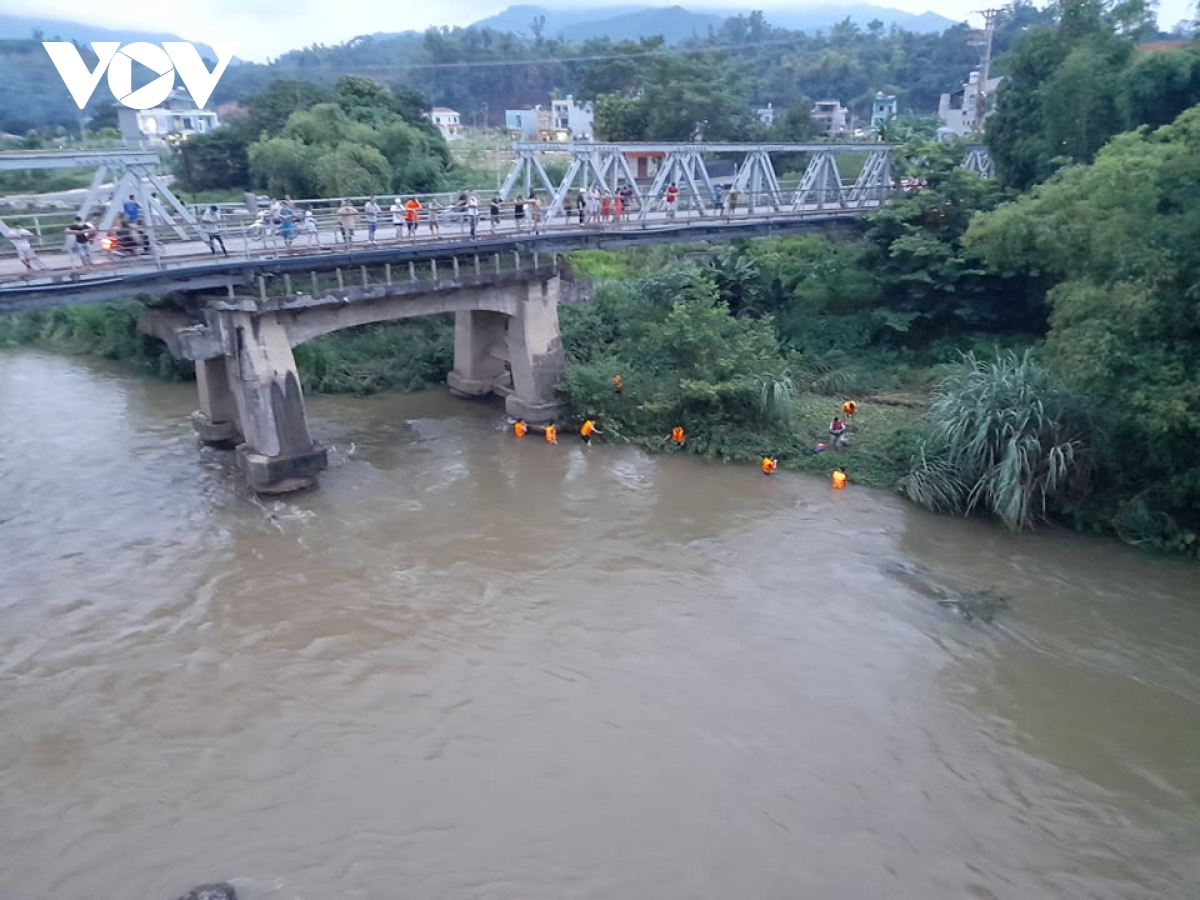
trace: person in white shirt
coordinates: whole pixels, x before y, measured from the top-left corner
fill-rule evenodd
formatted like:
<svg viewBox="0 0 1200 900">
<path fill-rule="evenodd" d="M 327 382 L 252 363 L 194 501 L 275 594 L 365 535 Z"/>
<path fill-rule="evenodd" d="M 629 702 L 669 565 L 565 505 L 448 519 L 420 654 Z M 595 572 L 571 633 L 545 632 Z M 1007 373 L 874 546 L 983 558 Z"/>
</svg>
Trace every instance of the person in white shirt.
<svg viewBox="0 0 1200 900">
<path fill-rule="evenodd" d="M 311 210 L 306 210 L 303 219 L 303 230 L 308 239 L 307 243 L 310 245 L 315 244 L 319 247 L 321 243 L 319 231 L 317 225 L 316 220 Z"/>
<path fill-rule="evenodd" d="M 468 196 L 466 201 L 467 211 L 467 218 L 470 232 L 470 236 L 473 240 L 476 236 L 480 212 L 479 205 L 479 201 L 476 194 L 473 190 Z"/>
<path fill-rule="evenodd" d="M 390 208 L 392 221 L 395 231 L 395 239 L 400 240 L 405 221 L 404 217 L 405 209 L 398 196 L 394 201 Z"/>
<path fill-rule="evenodd" d="M 368 233 L 368 244 L 372 245 L 376 244 L 376 235 L 378 224 L 378 216 L 382 210 L 373 195 L 367 202 L 364 207 L 364 212 Z"/>
<path fill-rule="evenodd" d="M 215 255 L 217 246 L 219 244 L 223 255 L 227 257 L 228 253 L 221 234 L 221 227 L 222 215 L 218 206 L 213 204 L 201 214 L 200 221 L 204 226 L 210 251 Z"/>
<path fill-rule="evenodd" d="M 28 272 L 32 272 L 38 269 L 48 269 L 47 265 L 37 257 L 31 246 L 30 240 L 34 235 L 27 229 L 19 226 L 15 228 L 5 230 L 4 235 L 13 245 L 16 251 L 17 257 L 22 263 Z"/>
</svg>

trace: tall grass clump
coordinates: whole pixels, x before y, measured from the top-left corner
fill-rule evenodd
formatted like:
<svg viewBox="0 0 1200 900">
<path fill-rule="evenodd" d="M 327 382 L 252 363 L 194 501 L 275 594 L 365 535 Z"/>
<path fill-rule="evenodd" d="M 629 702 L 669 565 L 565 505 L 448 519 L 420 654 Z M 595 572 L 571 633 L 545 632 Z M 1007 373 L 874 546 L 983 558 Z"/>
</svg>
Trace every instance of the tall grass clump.
<svg viewBox="0 0 1200 900">
<path fill-rule="evenodd" d="M 1083 401 L 1035 361 L 1029 350 L 1020 356 L 1010 351 L 989 362 L 965 353 L 961 364 L 934 388 L 930 410 L 931 424 L 915 458 L 912 471 L 900 481 L 901 492 L 927 509 L 967 514 L 981 507 L 999 518 L 1010 531 L 1028 530 L 1057 504 L 1083 495 L 1089 487 L 1094 466 L 1091 421 Z"/>
</svg>

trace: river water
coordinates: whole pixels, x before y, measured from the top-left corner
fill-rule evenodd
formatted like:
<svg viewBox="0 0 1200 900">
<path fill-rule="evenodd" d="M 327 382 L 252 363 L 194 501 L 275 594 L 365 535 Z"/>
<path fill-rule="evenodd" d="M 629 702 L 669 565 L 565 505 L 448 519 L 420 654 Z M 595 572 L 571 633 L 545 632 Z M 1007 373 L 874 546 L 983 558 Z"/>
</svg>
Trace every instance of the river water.
<svg viewBox="0 0 1200 900">
<path fill-rule="evenodd" d="M 246 495 L 226 454 L 197 450 L 188 423 L 195 387 L 162 384 L 106 365 L 21 351 L 0 356 L 0 895 L 6 900 L 171 900 L 193 884 L 228 878 L 246 900 L 455 900 L 907 898 L 1195 898 L 1200 892 L 1200 597 L 1196 567 L 1061 533 L 1013 538 L 989 524 L 929 516 L 882 491 L 832 491 L 823 480 L 606 447 L 512 439 L 494 406 L 430 395 L 310 399 L 313 436 L 336 448 L 319 490 L 270 503 Z M 991 623 L 962 618 L 935 597 L 989 589 L 1012 598 Z"/>
</svg>

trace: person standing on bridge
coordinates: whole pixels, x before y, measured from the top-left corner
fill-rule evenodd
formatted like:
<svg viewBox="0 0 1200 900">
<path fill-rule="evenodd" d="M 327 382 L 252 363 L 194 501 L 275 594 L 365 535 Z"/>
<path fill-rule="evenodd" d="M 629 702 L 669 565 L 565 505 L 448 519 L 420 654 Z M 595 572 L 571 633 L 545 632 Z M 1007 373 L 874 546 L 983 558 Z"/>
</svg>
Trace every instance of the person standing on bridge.
<svg viewBox="0 0 1200 900">
<path fill-rule="evenodd" d="M 531 194 L 529 202 L 532 233 L 536 235 L 541 233 L 544 215 L 542 204 L 540 200 L 535 194 Z"/>
<path fill-rule="evenodd" d="M 727 196 L 728 215 L 731 217 L 735 215 L 739 196 L 736 186 L 731 186 Z"/>
<path fill-rule="evenodd" d="M 390 209 L 394 233 L 394 240 L 398 242 L 402 237 L 402 231 L 404 219 L 404 207 L 399 197 L 395 197 Z"/>
<path fill-rule="evenodd" d="M 200 221 L 204 225 L 208 243 L 211 253 L 215 256 L 219 244 L 223 255 L 227 257 L 229 255 L 225 246 L 221 232 L 221 224 L 222 216 L 219 206 L 212 204 L 201 216 Z"/>
<path fill-rule="evenodd" d="M 375 196 L 370 196 L 364 207 L 364 212 L 368 234 L 368 244 L 372 245 L 376 245 L 376 236 L 378 225 L 378 217 L 382 210 L 376 200 Z"/>
<path fill-rule="evenodd" d="M 126 220 L 131 226 L 137 224 L 140 218 L 141 208 L 134 194 L 130 194 L 128 200 L 124 202 L 122 209 Z"/>
<path fill-rule="evenodd" d="M 501 197 L 497 194 L 492 199 L 489 207 L 491 231 L 494 234 L 501 222 Z"/>
<path fill-rule="evenodd" d="M 525 215 L 525 203 L 523 195 L 518 194 L 514 202 L 514 220 L 517 233 L 523 232 Z"/>
<path fill-rule="evenodd" d="M 73 268 L 77 259 L 86 270 L 92 268 L 91 243 L 96 235 L 95 226 L 90 222 L 84 222 L 81 217 L 76 216 L 71 224 L 67 226 L 66 231 Z"/>
<path fill-rule="evenodd" d="M 587 202 L 584 192 L 581 190 L 578 196 L 578 220 L 580 226 L 584 226 L 585 222 Z"/>
<path fill-rule="evenodd" d="M 428 225 L 431 236 L 438 236 L 440 233 L 440 218 L 442 213 L 443 207 L 439 200 L 435 196 L 430 199 L 428 206 Z"/>
<path fill-rule="evenodd" d="M 475 239 L 477 235 L 477 227 L 480 213 L 479 200 L 475 192 L 471 191 L 468 196 L 466 201 L 467 221 L 471 239 Z"/>
<path fill-rule="evenodd" d="M 669 221 L 675 218 L 676 203 L 679 191 L 675 183 L 671 182 L 665 192 L 666 212 L 666 216 Z"/>
<path fill-rule="evenodd" d="M 351 245 L 353 241 L 357 216 L 357 208 L 347 200 L 341 200 L 336 212 L 340 237 L 347 245 Z"/>
<path fill-rule="evenodd" d="M 279 233 L 286 248 L 291 248 L 295 236 L 296 220 L 297 214 L 290 196 L 281 206 L 279 212 Z"/>
<path fill-rule="evenodd" d="M 321 246 L 320 236 L 316 220 L 311 209 L 304 211 L 302 230 L 307 237 L 307 245 L 312 245 Z"/>
<path fill-rule="evenodd" d="M 28 229 L 19 226 L 15 228 L 5 230 L 4 235 L 13 245 L 16 251 L 17 257 L 23 264 L 27 272 L 32 272 L 36 269 L 48 269 L 47 265 L 37 257 L 31 246 L 30 239 L 34 236 Z"/>
<path fill-rule="evenodd" d="M 723 186 L 719 184 L 714 189 L 714 209 L 719 213 L 723 212 Z"/>
<path fill-rule="evenodd" d="M 406 211 L 405 215 L 407 236 L 411 239 L 415 241 L 419 222 L 419 216 L 422 205 L 416 196 L 411 196 L 405 205 Z"/>
</svg>

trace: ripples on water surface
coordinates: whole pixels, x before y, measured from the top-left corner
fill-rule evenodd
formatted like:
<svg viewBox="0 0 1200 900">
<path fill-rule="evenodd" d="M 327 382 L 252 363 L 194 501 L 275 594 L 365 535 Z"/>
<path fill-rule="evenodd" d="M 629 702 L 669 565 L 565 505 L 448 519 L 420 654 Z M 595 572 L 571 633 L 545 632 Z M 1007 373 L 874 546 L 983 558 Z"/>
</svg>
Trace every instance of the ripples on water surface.
<svg viewBox="0 0 1200 900">
<path fill-rule="evenodd" d="M 166 385 L 74 359 L 0 353 L 0 880 L 4 900 L 171 899 L 191 884 L 229 877 L 247 900 L 770 898 L 1193 898 L 1200 892 L 1200 603 L 1195 568 L 1064 535 L 1014 539 L 985 524 L 930 517 L 878 491 L 833 492 L 821 481 L 610 448 L 513 440 L 493 408 L 434 395 L 310 401 L 313 435 L 338 449 L 318 491 L 272 503 L 246 496 L 224 455 L 196 450 L 188 425 L 194 388 Z M 1013 599 L 993 625 L 964 621 L 934 602 L 926 583 L 950 590 L 993 588 Z M 929 568 L 915 579 L 894 578 L 889 562 Z"/>
</svg>

